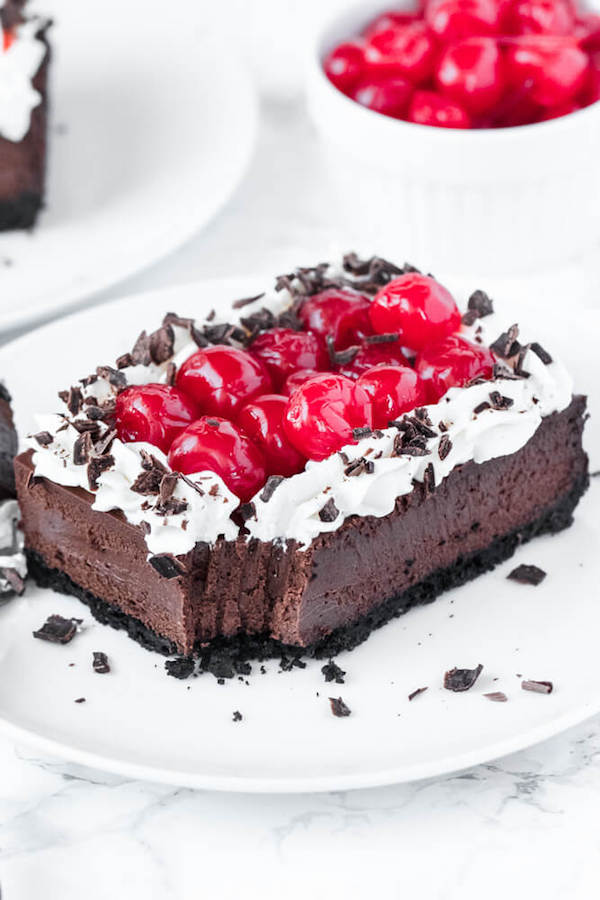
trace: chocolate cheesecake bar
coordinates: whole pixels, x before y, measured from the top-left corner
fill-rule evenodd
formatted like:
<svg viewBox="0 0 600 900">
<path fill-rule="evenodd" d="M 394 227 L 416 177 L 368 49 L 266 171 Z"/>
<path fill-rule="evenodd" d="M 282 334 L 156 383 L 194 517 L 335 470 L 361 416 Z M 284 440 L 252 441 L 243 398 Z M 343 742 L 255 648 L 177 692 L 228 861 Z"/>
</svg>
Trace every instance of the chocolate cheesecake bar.
<svg viewBox="0 0 600 900">
<path fill-rule="evenodd" d="M 25 0 L 6 0 L 0 12 L 0 230 L 25 229 L 32 227 L 43 204 L 45 179 L 47 122 L 47 83 L 50 52 L 47 36 L 49 21 L 36 16 L 27 17 L 24 12 Z"/>
<path fill-rule="evenodd" d="M 18 438 L 14 425 L 10 395 L 4 384 L 0 382 L 0 501 L 15 497 L 14 459 L 18 448 Z"/>
<path fill-rule="evenodd" d="M 125 630 L 145 647 L 167 654 L 209 653 L 213 647 L 251 658 L 296 651 L 323 656 L 354 647 L 390 618 L 482 573 L 509 557 L 521 542 L 566 528 L 588 483 L 587 458 L 581 444 L 586 400 L 573 394 L 567 371 L 538 343 L 522 344 L 516 326 L 502 329 L 486 294 L 476 290 L 462 316 L 450 294 L 434 279 L 376 258 L 364 262 L 349 254 L 340 268 L 322 265 L 278 278 L 272 292 L 232 303 L 229 309 L 199 321 L 168 314 L 156 332 L 142 332 L 132 350 L 61 392 L 62 412 L 41 418 L 29 450 L 16 459 L 16 476 L 31 574 L 40 584 L 78 596 L 100 621 Z"/>
</svg>

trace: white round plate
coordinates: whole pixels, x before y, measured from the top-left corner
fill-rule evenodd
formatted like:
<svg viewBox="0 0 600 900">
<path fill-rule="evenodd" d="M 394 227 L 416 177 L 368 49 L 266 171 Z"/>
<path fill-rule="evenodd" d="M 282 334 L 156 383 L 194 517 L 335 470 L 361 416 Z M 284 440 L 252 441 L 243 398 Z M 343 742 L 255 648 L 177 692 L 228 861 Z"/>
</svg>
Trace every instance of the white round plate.
<svg viewBox="0 0 600 900">
<path fill-rule="evenodd" d="M 445 773 L 515 751 L 554 734 L 600 710 L 600 657 L 597 651 L 600 616 L 597 587 L 600 577 L 600 479 L 596 478 L 577 511 L 573 527 L 557 536 L 537 539 L 496 570 L 388 624 L 357 649 L 336 659 L 347 673 L 344 685 L 325 684 L 320 662 L 308 661 L 306 668 L 280 673 L 276 662 L 266 663 L 264 675 L 256 663 L 249 678 L 218 684 L 211 674 L 181 682 L 166 676 L 163 657 L 145 651 L 120 633 L 98 624 L 77 600 L 29 586 L 25 595 L 0 608 L 0 730 L 54 755 L 130 776 L 202 788 L 248 791 L 305 791 L 353 788 L 404 781 Z M 21 434 L 33 427 L 32 412 L 54 410 L 54 392 L 128 348 L 142 326 L 153 326 L 168 309 L 184 315 L 200 314 L 224 301 L 259 292 L 271 279 L 256 278 L 206 282 L 137 296 L 72 315 L 0 349 L 0 368 L 12 392 Z M 600 409 L 600 382 L 594 337 L 600 332 L 600 312 L 579 313 L 567 328 L 547 322 L 523 330 L 566 359 L 581 388 L 589 392 L 592 411 Z M 31 633 L 52 613 L 84 618 L 83 631 L 67 646 L 56 646 L 32 639 Z M 443 672 L 453 666 L 472 667 L 482 662 L 485 670 L 468 693 L 452 694 L 442 688 Z M 520 562 L 540 565 L 549 575 L 538 588 L 507 582 L 507 573 Z M 555 691 L 548 696 L 521 691 L 521 677 L 554 681 Z M 600 431 L 593 417 L 587 429 L 593 469 L 600 465 Z M 94 649 L 107 652 L 113 669 L 107 676 L 94 673 L 90 667 Z M 333 718 L 328 698 L 341 695 L 353 712 L 347 719 Z M 482 694 L 500 690 L 508 695 L 507 703 L 489 702 Z M 409 703 L 407 694 L 425 685 L 429 690 Z M 235 710 L 242 712 L 242 722 L 232 721 Z"/>
<path fill-rule="evenodd" d="M 65 308 L 151 264 L 187 240 L 223 206 L 242 177 L 254 145 L 256 130 L 256 99 L 249 77 L 240 64 L 205 31 L 201 3 L 174 2 L 156 15 L 145 0 L 107 5 L 105 0 L 86 0 L 84 16 L 78 0 L 38 0 L 35 9 L 52 15 L 55 23 L 49 34 L 52 48 L 47 204 L 33 232 L 0 232 L 0 329 L 5 330 Z"/>
</svg>

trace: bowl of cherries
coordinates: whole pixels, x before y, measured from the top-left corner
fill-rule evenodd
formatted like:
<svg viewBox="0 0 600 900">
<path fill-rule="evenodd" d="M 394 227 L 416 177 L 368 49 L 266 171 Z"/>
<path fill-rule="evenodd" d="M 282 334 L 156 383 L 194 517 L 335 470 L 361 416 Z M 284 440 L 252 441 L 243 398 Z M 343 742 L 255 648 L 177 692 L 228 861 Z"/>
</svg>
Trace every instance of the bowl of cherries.
<svg viewBox="0 0 600 900">
<path fill-rule="evenodd" d="M 451 271 L 493 271 L 505 274 L 550 265 L 585 252 L 600 241 L 600 15 L 585 9 L 579 0 L 418 0 L 420 5 L 388 7 L 366 2 L 338 17 L 319 32 L 311 54 L 307 80 L 309 108 L 331 163 L 331 173 L 339 185 L 340 221 L 353 232 L 348 239 L 375 242 L 389 252 L 401 253 Z"/>
</svg>

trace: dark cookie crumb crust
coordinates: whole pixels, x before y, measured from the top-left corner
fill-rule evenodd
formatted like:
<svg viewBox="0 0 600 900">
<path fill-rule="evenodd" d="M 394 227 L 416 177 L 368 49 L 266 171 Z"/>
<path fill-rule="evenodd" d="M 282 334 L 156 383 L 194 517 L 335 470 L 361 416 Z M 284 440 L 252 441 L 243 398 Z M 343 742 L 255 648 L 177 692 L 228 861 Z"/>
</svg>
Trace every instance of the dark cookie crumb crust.
<svg viewBox="0 0 600 900">
<path fill-rule="evenodd" d="M 285 656 L 300 657 L 331 658 L 345 650 L 351 650 L 367 639 L 371 632 L 415 606 L 432 602 L 443 592 L 463 584 L 490 570 L 513 555 L 518 546 L 541 534 L 553 534 L 565 529 L 572 523 L 573 511 L 590 482 L 586 472 L 575 481 L 571 490 L 533 522 L 498 538 L 485 549 L 464 557 L 448 568 L 438 570 L 400 594 L 391 597 L 368 614 L 352 624 L 335 630 L 324 639 L 306 648 L 288 645 L 264 636 L 239 634 L 231 638 L 220 637 L 196 650 L 205 658 L 213 652 L 229 656 L 231 660 L 262 659 Z M 155 633 L 135 618 L 125 614 L 110 604 L 78 586 L 62 571 L 49 568 L 37 552 L 27 551 L 30 575 L 38 585 L 77 597 L 88 606 L 93 616 L 100 622 L 126 631 L 129 636 L 147 649 L 169 656 L 181 656 L 173 642 Z"/>
</svg>

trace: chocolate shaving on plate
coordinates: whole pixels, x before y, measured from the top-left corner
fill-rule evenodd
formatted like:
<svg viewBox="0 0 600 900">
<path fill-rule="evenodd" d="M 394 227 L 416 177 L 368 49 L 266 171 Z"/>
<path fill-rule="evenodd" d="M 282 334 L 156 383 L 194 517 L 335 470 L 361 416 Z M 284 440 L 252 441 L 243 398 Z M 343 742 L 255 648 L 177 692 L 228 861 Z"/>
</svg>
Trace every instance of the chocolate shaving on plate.
<svg viewBox="0 0 600 900">
<path fill-rule="evenodd" d="M 36 441 L 39 445 L 44 447 L 52 444 L 54 439 L 52 435 L 47 431 L 44 431 L 37 433 L 32 436 Z"/>
<path fill-rule="evenodd" d="M 189 677 L 193 674 L 195 666 L 194 659 L 188 656 L 186 657 L 179 657 L 165 661 L 165 670 L 169 676 L 179 679 L 185 679 Z"/>
<path fill-rule="evenodd" d="M 331 658 L 328 663 L 321 668 L 321 671 L 324 676 L 326 682 L 334 682 L 338 684 L 343 684 L 346 672 L 339 667 Z"/>
<path fill-rule="evenodd" d="M 416 689 L 411 692 L 408 696 L 408 700 L 411 701 L 420 695 L 428 690 L 428 686 L 424 686 Z"/>
<path fill-rule="evenodd" d="M 70 642 L 75 636 L 77 632 L 77 626 L 81 624 L 82 620 L 75 618 L 66 618 L 58 614 L 54 614 L 49 616 L 41 628 L 33 632 L 34 637 L 51 643 L 66 644 Z"/>
<path fill-rule="evenodd" d="M 110 672 L 110 665 L 108 659 L 107 654 L 101 651 L 93 651 L 93 658 L 92 667 L 95 672 L 99 674 L 106 674 Z"/>
<path fill-rule="evenodd" d="M 530 565 L 522 564 L 513 570 L 508 574 L 507 578 L 522 584 L 537 586 L 545 579 L 547 573 L 540 568 L 534 565 Z"/>
<path fill-rule="evenodd" d="M 235 710 L 232 715 L 232 721 L 238 723 L 236 722 L 240 722 L 243 720 L 243 716 L 239 710 Z"/>
<path fill-rule="evenodd" d="M 335 698 L 330 696 L 329 700 L 332 714 L 336 717 L 346 717 L 351 715 L 351 710 L 346 704 L 341 697 Z"/>
<path fill-rule="evenodd" d="M 485 693 L 482 695 L 487 699 L 493 702 L 507 702 L 507 697 L 505 693 L 501 691 L 497 691 Z"/>
<path fill-rule="evenodd" d="M 462 692 L 468 690 L 474 685 L 483 669 L 483 665 L 479 664 L 475 669 L 464 669 L 454 668 L 446 672 L 444 676 L 444 688 L 450 691 L 457 692 Z"/>
<path fill-rule="evenodd" d="M 523 680 L 521 683 L 521 688 L 527 691 L 545 694 L 551 694 L 554 688 L 553 682 L 549 681 L 529 680 Z"/>
</svg>

